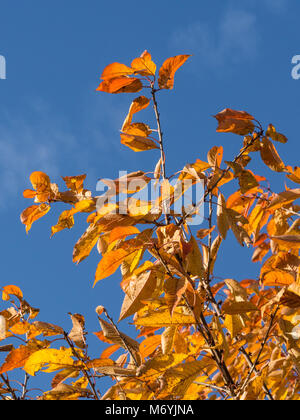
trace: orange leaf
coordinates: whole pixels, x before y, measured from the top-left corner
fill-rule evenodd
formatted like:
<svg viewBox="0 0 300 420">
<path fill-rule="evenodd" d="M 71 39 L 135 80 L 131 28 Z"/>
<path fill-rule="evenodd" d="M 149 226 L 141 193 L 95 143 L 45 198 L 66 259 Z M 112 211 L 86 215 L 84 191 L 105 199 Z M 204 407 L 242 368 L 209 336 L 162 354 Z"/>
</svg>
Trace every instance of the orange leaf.
<svg viewBox="0 0 300 420">
<path fill-rule="evenodd" d="M 285 165 L 281 159 L 275 147 L 271 141 L 267 138 L 265 137 L 262 141 L 261 149 L 260 154 L 261 152 L 261 157 L 264 163 L 272 170 L 278 172 L 283 172 L 285 169 Z"/>
<path fill-rule="evenodd" d="M 39 205 L 34 205 L 30 207 L 23 211 L 20 218 L 21 218 L 21 222 L 25 225 L 26 225 L 26 230 L 27 234 L 29 232 L 31 228 L 33 223 L 47 214 L 50 210 L 51 206 L 46 204 L 43 204 Z"/>
<path fill-rule="evenodd" d="M 128 236 L 136 234 L 141 232 L 135 227 L 133 226 L 130 226 L 126 227 L 117 227 L 112 230 L 110 234 L 109 239 L 110 243 L 112 243 L 117 240 L 126 238 Z"/>
<path fill-rule="evenodd" d="M 119 63 L 113 63 L 104 68 L 101 78 L 101 79 L 105 80 L 107 79 L 111 79 L 124 76 L 128 76 L 133 74 L 133 69 L 123 64 Z"/>
<path fill-rule="evenodd" d="M 129 112 L 123 124 L 122 129 L 123 133 L 130 125 L 134 114 L 141 111 L 141 110 L 145 109 L 149 106 L 150 100 L 144 96 L 137 97 L 139 98 L 134 99 L 130 107 Z"/>
<path fill-rule="evenodd" d="M 84 175 L 72 176 L 67 177 L 63 177 L 64 182 L 65 181 L 67 188 L 75 192 L 81 192 L 83 189 L 83 183 L 86 178 L 86 177 L 85 173 Z"/>
<path fill-rule="evenodd" d="M 120 248 L 107 253 L 103 257 L 98 266 L 96 273 L 95 281 L 94 286 L 101 280 L 110 276 L 115 273 L 126 257 L 130 255 L 136 251 L 136 247 L 135 249 L 130 247 L 126 249 L 124 248 Z"/>
<path fill-rule="evenodd" d="M 10 300 L 10 296 L 12 295 L 16 297 L 20 300 L 24 299 L 23 298 L 23 294 L 19 287 L 11 285 L 12 286 L 5 286 L 3 289 L 3 293 L 2 298 L 4 301 L 8 301 Z"/>
<path fill-rule="evenodd" d="M 140 57 L 133 60 L 131 66 L 134 71 L 135 74 L 139 74 L 143 76 L 155 76 L 156 69 L 156 65 L 152 60 L 151 55 L 147 50 L 145 51 L 144 51 Z"/>
<path fill-rule="evenodd" d="M 160 88 L 163 89 L 173 89 L 174 85 L 174 80 L 175 74 L 180 67 L 184 64 L 191 55 L 181 55 L 169 58 L 165 61 L 160 69 L 159 74 L 159 78 L 158 83 Z"/>
<path fill-rule="evenodd" d="M 72 210 L 66 210 L 68 211 L 64 211 L 60 216 L 57 225 L 56 225 L 51 228 L 52 236 L 61 231 L 65 229 L 71 229 L 74 225 L 74 218 L 72 212 Z"/>
<path fill-rule="evenodd" d="M 49 176 L 42 172 L 33 172 L 30 177 L 30 182 L 31 180 L 32 185 L 35 190 L 44 191 L 50 188 L 50 180 Z"/>
<path fill-rule="evenodd" d="M 140 91 L 143 87 L 142 82 L 137 78 L 132 78 L 126 77 L 122 76 L 124 77 L 118 77 L 111 79 L 104 80 L 99 86 L 99 87 L 95 90 L 114 94 L 121 93 L 135 93 Z"/>
<path fill-rule="evenodd" d="M 248 113 L 243 111 L 237 111 L 230 109 L 225 109 L 221 112 L 215 116 L 219 124 L 216 132 L 229 132 L 234 133 L 240 135 L 246 135 L 254 131 L 254 125 L 253 123 L 254 117 Z"/>
<path fill-rule="evenodd" d="M 287 139 L 283 134 L 277 133 L 276 129 L 275 128 L 271 123 L 268 127 L 267 132 L 266 130 L 266 135 L 272 139 L 272 140 L 283 143 L 287 143 L 288 140 Z"/>
<path fill-rule="evenodd" d="M 157 145 L 154 141 L 147 137 L 147 133 L 145 131 L 145 127 L 142 125 L 131 125 L 126 131 L 121 133 L 121 143 L 127 146 L 131 149 L 136 152 L 148 151 L 149 150 L 158 149 Z"/>
</svg>

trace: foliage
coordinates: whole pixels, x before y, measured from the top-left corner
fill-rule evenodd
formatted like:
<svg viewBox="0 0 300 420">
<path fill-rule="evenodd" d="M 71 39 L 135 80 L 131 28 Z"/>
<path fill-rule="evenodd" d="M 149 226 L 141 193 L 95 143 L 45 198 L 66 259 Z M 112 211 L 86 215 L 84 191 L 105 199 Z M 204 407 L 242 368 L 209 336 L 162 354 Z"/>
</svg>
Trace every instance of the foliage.
<svg viewBox="0 0 300 420">
<path fill-rule="evenodd" d="M 112 93 L 135 93 L 144 89 L 148 96 L 139 96 L 133 100 L 121 131 L 121 143 L 136 152 L 155 150 L 161 155 L 152 173 L 136 172 L 112 182 L 108 190 L 131 194 L 126 203 L 119 201 L 114 205 L 104 200 L 99 207 L 99 198 L 84 188 L 85 175 L 62 178 L 67 188 L 62 191 L 44 172 L 34 172 L 30 178 L 33 189 L 24 191 L 24 196 L 36 202 L 22 213 L 21 220 L 28 232 L 36 221 L 47 214 L 56 203 L 61 202 L 68 206 L 52 229 L 52 235 L 73 227 L 77 213 L 86 213 L 88 227 L 74 247 L 73 261 L 78 264 L 88 256 L 96 245 L 102 257 L 96 270 L 95 285 L 121 268 L 124 301 L 120 311 L 120 321 L 132 317 L 139 335 L 133 339 L 122 333 L 102 305 L 96 311 L 102 329 L 95 335 L 109 346 L 97 360 L 89 357 L 87 344 L 88 338 L 83 315 L 70 314 L 73 324 L 72 332 L 65 332 L 61 327 L 36 320 L 38 313 L 24 298 L 21 290 L 15 286 L 4 286 L 2 299 L 8 306 L 0 314 L 0 352 L 8 355 L 0 368 L 0 397 L 5 400 L 31 398 L 30 378 L 41 372 L 52 373 L 51 388 L 36 397 L 45 400 L 109 399 L 114 400 L 182 400 L 215 399 L 250 400 L 300 400 L 300 335 L 299 331 L 300 299 L 299 250 L 300 246 L 299 209 L 300 188 L 287 187 L 276 194 L 267 180 L 269 170 L 281 173 L 286 182 L 300 184 L 300 168 L 293 168 L 282 161 L 275 147 L 276 142 L 286 143 L 287 139 L 271 125 L 265 129 L 250 113 L 228 109 L 216 114 L 219 132 L 239 135 L 240 150 L 235 158 L 223 164 L 223 147 L 212 147 L 205 160 L 196 160 L 171 177 L 166 174 L 166 162 L 157 97 L 159 91 L 173 89 L 175 73 L 191 56 L 185 55 L 168 58 L 156 74 L 156 65 L 146 51 L 129 65 L 112 63 L 104 69 L 98 91 Z M 231 244 L 230 230 L 240 245 L 253 250 L 252 262 L 261 265 L 259 279 L 229 279 L 222 273 L 222 281 L 215 273 L 215 265 L 226 243 Z M 201 202 L 178 215 L 172 207 L 179 197 L 176 186 L 188 179 L 194 185 L 205 182 L 204 200 L 209 210 L 205 225 L 196 233 L 187 223 L 199 210 Z M 134 198 L 140 184 L 147 185 L 153 179 L 157 181 L 160 193 L 155 205 Z M 135 115 L 147 108 L 152 104 L 158 129 L 153 130 L 145 122 L 133 122 Z M 266 166 L 266 177 L 254 173 L 248 166 L 256 155 Z M 25 372 L 25 380 L 17 385 L 9 375 L 20 369 Z M 114 383 L 109 390 L 101 390 L 101 379 L 109 376 Z M 16 336 L 21 342 L 19 348 L 11 343 Z M 121 348 L 121 355 L 117 358 L 112 355 Z M 171 178 L 177 180 L 176 185 L 170 183 Z M 126 206 L 126 214 L 118 210 Z M 165 214 L 168 203 L 172 208 Z"/>
</svg>

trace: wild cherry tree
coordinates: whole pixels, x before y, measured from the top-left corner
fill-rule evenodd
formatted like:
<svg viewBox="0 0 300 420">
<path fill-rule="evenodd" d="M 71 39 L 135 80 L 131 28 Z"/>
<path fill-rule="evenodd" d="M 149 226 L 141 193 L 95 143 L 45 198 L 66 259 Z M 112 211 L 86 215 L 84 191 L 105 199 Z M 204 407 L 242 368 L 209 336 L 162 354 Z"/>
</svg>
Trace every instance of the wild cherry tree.
<svg viewBox="0 0 300 420">
<path fill-rule="evenodd" d="M 128 174 L 112 181 L 102 180 L 108 187 L 104 195 L 96 196 L 84 188 L 85 175 L 65 177 L 63 190 L 43 172 L 35 172 L 29 176 L 33 189 L 24 190 L 24 197 L 36 202 L 21 213 L 21 219 L 28 233 L 34 222 L 43 217 L 59 202 L 67 205 L 52 230 L 52 235 L 73 227 L 77 213 L 87 213 L 87 228 L 74 247 L 73 262 L 79 263 L 88 257 L 95 246 L 101 256 L 96 272 L 94 285 L 118 272 L 124 296 L 119 322 L 126 319 L 133 322 L 137 332 L 135 338 L 124 334 L 109 314 L 109 303 L 96 309 L 101 329 L 95 335 L 108 346 L 96 360 L 88 355 L 89 334 L 86 330 L 84 315 L 70 314 L 73 324 L 71 332 L 38 318 L 40 312 L 29 304 L 18 286 L 4 286 L 2 297 L 5 307 L 0 314 L 0 351 L 5 357 L 0 368 L 0 397 L 4 400 L 40 399 L 45 400 L 200 400 L 213 399 L 248 400 L 300 400 L 300 340 L 300 278 L 299 271 L 300 225 L 298 200 L 300 196 L 300 168 L 286 165 L 279 156 L 274 144 L 288 141 L 272 124 L 265 128 L 248 112 L 226 109 L 216 115 L 217 132 L 237 134 L 239 149 L 231 161 L 223 162 L 223 147 L 214 146 L 208 152 L 206 161 L 198 159 L 173 175 L 167 173 L 158 97 L 160 91 L 173 89 L 175 73 L 191 56 L 181 55 L 167 59 L 158 72 L 149 52 L 145 52 L 128 65 L 113 62 L 104 69 L 98 91 L 114 94 L 145 92 L 133 100 L 121 130 L 121 143 L 135 152 L 158 151 L 152 169 Z M 249 264 L 256 264 L 258 268 L 257 280 L 247 279 L 247 269 L 236 279 L 228 278 L 225 264 L 221 274 L 215 268 L 224 247 L 232 245 L 231 231 L 239 245 L 249 248 Z M 198 186 L 203 188 L 201 199 L 189 206 L 177 206 L 190 189 Z M 157 126 L 154 130 L 146 122 L 135 122 L 136 115 L 152 105 Z M 49 388 L 39 393 L 35 392 L 33 377 L 41 372 L 49 372 Z M 276 193 L 267 180 L 272 170 L 283 175 L 286 186 Z M 158 193 L 154 200 L 144 199 L 142 194 L 153 182 Z M 191 222 L 205 207 L 206 213 L 204 223 L 196 229 Z M 253 162 L 256 155 L 265 165 L 265 174 L 257 174 Z M 105 377 L 111 378 L 113 384 L 108 390 L 102 385 Z M 20 370 L 24 379 L 15 382 L 14 375 Z"/>
</svg>

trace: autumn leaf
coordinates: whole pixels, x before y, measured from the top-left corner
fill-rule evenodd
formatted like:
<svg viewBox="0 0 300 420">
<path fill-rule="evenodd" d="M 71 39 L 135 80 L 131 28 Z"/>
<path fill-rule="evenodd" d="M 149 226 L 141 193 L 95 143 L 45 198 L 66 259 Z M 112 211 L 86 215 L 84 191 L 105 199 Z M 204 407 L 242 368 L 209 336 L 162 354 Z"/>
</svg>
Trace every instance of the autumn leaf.
<svg viewBox="0 0 300 420">
<path fill-rule="evenodd" d="M 21 301 L 23 300 L 23 294 L 20 288 L 16 286 L 10 285 L 11 286 L 7 286 L 3 287 L 2 299 L 5 301 L 9 301 L 11 298 L 11 296 L 15 296 L 16 297 Z"/>
<path fill-rule="evenodd" d="M 159 149 L 158 145 L 151 139 L 146 136 L 144 131 L 139 128 L 135 127 L 129 127 L 126 131 L 121 133 L 121 143 L 136 152 L 141 152 L 155 149 Z"/>
<path fill-rule="evenodd" d="M 47 343 L 40 342 L 32 340 L 26 345 L 22 345 L 18 348 L 11 351 L 6 358 L 4 364 L 0 368 L 0 374 L 6 373 L 15 369 L 19 368 L 23 368 L 30 357 L 30 356 L 35 354 L 48 345 Z"/>
<path fill-rule="evenodd" d="M 288 140 L 287 139 L 283 134 L 277 133 L 276 129 L 275 128 L 272 124 L 270 124 L 266 132 L 266 136 L 270 137 L 272 140 L 283 143 L 287 143 Z"/>
<path fill-rule="evenodd" d="M 85 332 L 85 320 L 83 316 L 79 314 L 69 314 L 71 318 L 73 325 L 73 327 L 71 331 L 68 336 L 70 340 L 72 340 L 78 348 L 84 349 L 86 347 Z"/>
<path fill-rule="evenodd" d="M 113 79 L 117 77 L 129 76 L 133 74 L 133 70 L 132 68 L 120 63 L 115 62 L 106 66 L 102 73 L 101 78 L 101 79 L 105 80 L 109 79 Z"/>
<path fill-rule="evenodd" d="M 51 229 L 52 236 L 57 233 L 65 229 L 71 229 L 74 225 L 74 217 L 72 213 L 72 210 L 66 210 L 68 211 L 64 211 L 60 216 L 57 225 L 53 226 Z"/>
<path fill-rule="evenodd" d="M 44 368 L 44 372 L 54 372 L 60 370 L 69 366 L 72 367 L 74 363 L 72 357 L 72 349 L 61 348 L 60 350 L 54 349 L 45 349 L 37 351 L 30 355 L 26 362 L 25 361 L 24 369 L 29 375 L 34 376 L 39 371 Z"/>
<path fill-rule="evenodd" d="M 285 169 L 285 165 L 281 159 L 275 147 L 272 143 L 268 138 L 264 137 L 262 141 L 261 149 L 260 151 L 263 162 L 272 170 L 278 172 L 283 172 Z"/>
<path fill-rule="evenodd" d="M 248 113 L 243 111 L 237 111 L 227 108 L 222 111 L 215 116 L 219 124 L 216 132 L 229 132 L 240 135 L 246 135 L 254 131 L 255 127 L 253 121 L 254 117 Z"/>
<path fill-rule="evenodd" d="M 228 230 L 229 230 L 230 226 L 226 211 L 226 202 L 224 196 L 220 193 L 218 198 L 217 217 L 217 221 L 218 229 L 220 234 L 223 239 L 226 239 Z"/>
<path fill-rule="evenodd" d="M 122 227 L 117 227 L 113 229 L 110 233 L 109 238 L 110 243 L 112 243 L 118 240 L 126 238 L 128 236 L 134 235 L 140 233 L 140 231 L 134 226 L 127 226 Z"/>
<path fill-rule="evenodd" d="M 222 307 L 222 311 L 226 314 L 231 315 L 238 315 L 259 310 L 255 305 L 250 302 L 244 302 L 228 301 L 224 303 Z"/>
<path fill-rule="evenodd" d="M 123 320 L 128 317 L 134 314 L 143 307 L 143 301 L 154 297 L 158 297 L 161 292 L 160 287 L 163 279 L 164 273 L 159 270 L 155 270 L 155 267 L 154 267 L 148 271 L 143 272 L 136 277 L 132 276 L 132 280 L 130 281 L 129 285 L 126 289 L 126 293 L 123 304 L 121 310 L 119 321 Z"/>
<path fill-rule="evenodd" d="M 82 192 L 83 188 L 83 184 L 86 178 L 86 176 L 84 173 L 83 175 L 73 176 L 64 177 L 62 178 L 66 184 L 67 188 L 77 193 L 78 193 Z"/>
<path fill-rule="evenodd" d="M 184 64 L 191 55 L 177 55 L 179 56 L 172 57 L 166 60 L 163 64 L 159 71 L 159 77 L 158 82 L 160 89 L 173 89 L 174 85 L 174 80 L 175 74 L 180 67 Z"/>
<path fill-rule="evenodd" d="M 125 132 L 132 122 L 133 115 L 148 107 L 150 103 L 150 99 L 149 99 L 144 96 L 141 96 L 135 99 L 134 99 L 130 107 L 129 112 L 123 124 L 121 131 Z"/>
<path fill-rule="evenodd" d="M 131 64 L 131 68 L 133 69 L 134 73 L 134 74 L 138 74 L 142 76 L 155 76 L 156 68 L 156 66 L 152 59 L 151 55 L 146 49 L 139 58 L 134 59 Z"/>
<path fill-rule="evenodd" d="M 50 211 L 51 207 L 50 205 L 46 204 L 42 204 L 38 205 L 34 205 L 30 207 L 23 211 L 20 217 L 21 221 L 26 227 L 27 234 L 30 230 L 34 222 L 43 217 Z"/>
<path fill-rule="evenodd" d="M 143 87 L 142 82 L 137 78 L 121 77 L 117 77 L 112 79 L 103 80 L 96 90 L 98 91 L 110 93 L 114 94 L 123 93 L 135 93 L 140 91 Z"/>
</svg>

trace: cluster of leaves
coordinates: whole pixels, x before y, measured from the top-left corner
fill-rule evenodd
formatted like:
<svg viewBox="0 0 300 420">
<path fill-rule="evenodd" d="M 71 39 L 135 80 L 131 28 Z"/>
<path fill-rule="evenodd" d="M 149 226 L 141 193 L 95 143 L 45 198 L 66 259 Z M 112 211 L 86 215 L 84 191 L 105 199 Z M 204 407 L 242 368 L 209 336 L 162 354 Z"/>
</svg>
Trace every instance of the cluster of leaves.
<svg viewBox="0 0 300 420">
<path fill-rule="evenodd" d="M 240 400 L 300 400 L 300 334 L 299 330 L 300 298 L 299 250 L 300 246 L 299 211 L 300 188 L 286 187 L 283 192 L 274 193 L 266 178 L 248 169 L 253 156 L 257 155 L 268 168 L 285 176 L 287 180 L 300 185 L 300 168 L 293 168 L 282 161 L 275 147 L 276 142 L 286 143 L 287 139 L 270 124 L 266 131 L 253 116 L 246 112 L 227 109 L 217 114 L 218 132 L 241 135 L 241 149 L 234 159 L 223 164 L 223 147 L 212 147 L 205 161 L 199 159 L 171 177 L 167 177 L 162 131 L 156 96 L 158 91 L 173 88 L 175 72 L 190 57 L 186 55 L 169 58 L 162 66 L 156 79 L 156 66 L 147 50 L 129 66 L 115 62 L 104 69 L 98 91 L 112 93 L 133 93 L 149 88 L 150 97 L 140 96 L 133 100 L 121 131 L 121 143 L 136 152 L 157 149 L 161 155 L 150 178 L 142 170 L 113 181 L 110 186 L 117 194 L 124 192 L 131 195 L 139 191 L 139 181 L 146 185 L 154 178 L 159 185 L 160 195 L 153 212 L 153 203 L 132 198 L 124 202 L 97 204 L 99 199 L 83 188 L 85 175 L 64 178 L 68 190 L 62 191 L 42 172 L 34 172 L 30 178 L 33 188 L 24 192 L 25 198 L 34 198 L 36 203 L 22 212 L 21 219 L 28 231 L 36 220 L 46 215 L 55 203 L 64 202 L 70 207 L 60 215 L 57 225 L 52 227 L 52 234 L 73 226 L 75 213 L 87 213 L 88 227 L 75 246 L 73 257 L 75 263 L 79 263 L 89 256 L 95 246 L 102 257 L 96 271 L 95 284 L 121 269 L 124 298 L 119 321 L 132 317 L 139 335 L 134 340 L 121 332 L 104 307 L 96 308 L 102 330 L 96 336 L 109 346 L 98 359 L 92 360 L 88 354 L 84 319 L 82 315 L 72 315 L 73 329 L 69 334 L 57 326 L 34 320 L 38 313 L 23 298 L 22 292 L 14 285 L 3 288 L 3 299 L 13 305 L 0 313 L 0 341 L 18 337 L 24 342 L 17 349 L 10 344 L 0 347 L 0 352 L 9 352 L 0 370 L 0 398 L 27 398 L 30 394 L 28 386 L 29 377 L 41 371 L 57 372 L 52 381 L 52 389 L 40 395 L 41 399 L 73 399 L 86 398 L 120 400 L 167 400 L 227 399 Z M 257 279 L 228 279 L 225 272 L 216 277 L 215 266 L 230 230 L 240 245 L 253 250 L 252 262 L 262 265 Z M 204 182 L 205 190 L 203 201 L 177 215 L 172 207 L 184 190 L 175 187 L 189 179 L 193 185 Z M 206 225 L 196 233 L 191 230 L 187 223 L 198 211 L 204 201 L 210 207 Z M 134 115 L 152 104 L 158 128 L 153 131 L 146 123 L 132 123 Z M 17 391 L 7 373 L 17 369 L 25 370 L 25 380 Z M 100 379 L 108 375 L 115 383 L 110 389 L 99 392 Z M 232 186 L 233 191 L 226 198 L 223 185 Z M 123 353 L 116 359 L 112 357 L 120 348 Z M 57 348 L 56 342 L 63 339 L 64 347 Z M 117 211 L 126 205 L 127 213 Z M 171 178 L 176 178 L 175 186 L 169 182 Z M 164 215 L 167 203 L 171 210 Z M 154 131 L 158 138 L 151 136 Z"/>
</svg>

